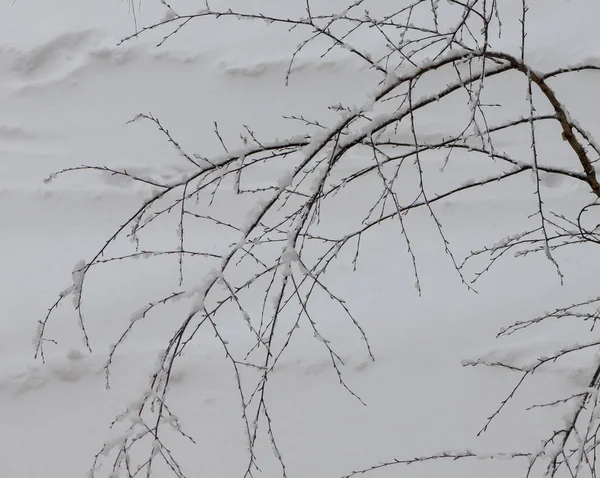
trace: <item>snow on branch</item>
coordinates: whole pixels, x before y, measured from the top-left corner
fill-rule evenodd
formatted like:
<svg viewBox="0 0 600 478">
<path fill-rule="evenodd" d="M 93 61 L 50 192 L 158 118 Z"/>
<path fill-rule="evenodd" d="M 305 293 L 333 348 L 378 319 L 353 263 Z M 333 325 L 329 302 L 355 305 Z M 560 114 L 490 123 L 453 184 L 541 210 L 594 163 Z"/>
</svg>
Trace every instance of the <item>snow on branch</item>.
<svg viewBox="0 0 600 478">
<path fill-rule="evenodd" d="M 70 286 L 64 289 L 36 329 L 35 352 L 43 361 L 53 318 L 66 297 L 72 298 L 85 344 L 91 351 L 94 340 L 86 329 L 87 276 L 106 264 L 137 259 L 173 258 L 179 271 L 172 292 L 124 315 L 123 329 L 108 350 L 104 369 L 107 388 L 118 351 L 153 314 L 180 301 L 187 307 L 172 316 L 173 329 L 157 359 L 145 392 L 112 423 L 116 438 L 108 440 L 95 459 L 89 476 L 98 476 L 108 461 L 108 477 L 150 475 L 160 461 L 177 478 L 185 477 L 165 430 L 193 442 L 170 407 L 172 377 L 185 351 L 200 335 L 218 343 L 235 380 L 247 446 L 247 464 L 241 475 L 251 478 L 259 469 L 259 443 L 269 443 L 282 477 L 289 472 L 270 406 L 272 399 L 268 380 L 302 326 L 306 328 L 327 358 L 342 390 L 365 405 L 360 393 L 346 375 L 343 347 L 327 334 L 321 305 L 324 298 L 344 317 L 368 361 L 376 358 L 362 322 L 338 290 L 332 265 L 341 262 L 360 274 L 360 262 L 370 260 L 363 247 L 378 227 L 396 223 L 400 246 L 410 258 L 416 291 L 422 292 L 419 258 L 408 216 L 425 210 L 451 267 L 468 290 L 502 258 L 543 252 L 562 280 L 559 252 L 566 247 L 600 243 L 598 227 L 584 227 L 583 219 L 598 203 L 568 214 L 554 210 L 547 200 L 542 175 L 554 175 L 585 186 L 598 199 L 600 190 L 594 165 L 600 156 L 600 149 L 593 133 L 570 114 L 559 87 L 552 86 L 556 76 L 598 70 L 594 64 L 573 65 L 545 73 L 533 71 L 526 56 L 527 1 L 523 1 L 520 55 L 492 49 L 492 35 L 502 27 L 497 2 L 416 0 L 377 16 L 368 11 L 369 0 L 355 0 L 336 13 L 323 13 L 318 3 L 308 0 L 300 16 L 292 18 L 251 11 L 213 10 L 207 2 L 200 11 L 182 12 L 163 1 L 168 14 L 156 24 L 143 26 L 122 42 L 161 31 L 158 45 L 199 21 L 239 19 L 306 31 L 306 37 L 293 52 L 283 81 L 288 82 L 296 59 L 310 44 L 322 48 L 322 57 L 336 49 L 347 53 L 375 72 L 362 106 L 334 105 L 337 118 L 328 122 L 298 114 L 286 116 L 298 122 L 297 134 L 286 139 L 261 138 L 248 125 L 240 125 L 242 144 L 230 143 L 217 122 L 211 131 L 224 154 L 193 153 L 152 113 L 139 114 L 131 121 L 148 123 L 173 147 L 175 159 L 186 166 L 184 174 L 177 168 L 169 178 L 101 166 L 76 166 L 51 174 L 48 182 L 65 173 L 88 171 L 120 176 L 148 190 L 146 197 L 108 236 L 90 258 L 76 263 Z M 510 453 L 444 452 L 423 457 L 390 460 L 352 472 L 347 478 L 387 467 L 437 460 L 486 459 L 526 459 L 526 470 L 545 460 L 545 476 L 554 477 L 561 467 L 579 471 L 598 444 L 597 404 L 600 366 L 594 363 L 588 388 L 551 403 L 571 408 L 562 425 L 535 450 Z M 527 213 L 528 227 L 474 250 L 461 260 L 444 225 L 453 218 L 438 211 L 444 200 L 467 196 L 475 189 L 500 188 L 507 197 L 514 193 L 509 184 L 527 173 L 536 178 L 530 191 L 536 202 Z M 587 339 L 525 364 L 480 358 L 464 364 L 505 368 L 520 374 L 518 383 L 487 420 L 482 434 L 535 372 L 579 351 L 598 348 L 600 341 Z M 521 319 L 499 333 L 503 337 L 556 319 L 575 318 L 595 323 L 598 316 L 598 298 L 533 319 Z M 489 112 L 492 107 L 510 108 L 506 99 L 515 92 L 487 93 L 486 84 L 512 76 L 520 79 L 521 113 L 498 121 Z M 555 141 L 569 153 L 568 163 L 556 167 L 539 148 L 539 131 L 549 124 L 559 128 Z M 229 338 L 221 317 L 233 317 L 242 324 L 252 344 L 247 348 Z M 531 142 L 519 152 L 502 151 L 499 136 L 525 131 Z M 148 244 L 152 229 L 174 227 L 176 239 L 163 249 Z M 341 206 L 350 223 L 334 233 L 327 225 L 333 205 Z M 458 182 L 440 180 L 455 159 L 463 164 L 465 176 Z M 435 131 L 422 117 L 429 114 L 451 117 L 447 130 Z M 230 214 L 214 206 L 224 196 L 239 214 Z M 378 49 L 361 42 L 361 35 L 376 35 Z M 205 239 L 210 234 L 227 239 L 215 245 Z M 475 172 L 482 164 L 489 166 L 484 175 Z M 256 185 L 248 173 L 265 180 Z M 117 251 L 128 240 L 128 252 Z M 361 184 L 370 184 L 368 195 Z"/>
</svg>

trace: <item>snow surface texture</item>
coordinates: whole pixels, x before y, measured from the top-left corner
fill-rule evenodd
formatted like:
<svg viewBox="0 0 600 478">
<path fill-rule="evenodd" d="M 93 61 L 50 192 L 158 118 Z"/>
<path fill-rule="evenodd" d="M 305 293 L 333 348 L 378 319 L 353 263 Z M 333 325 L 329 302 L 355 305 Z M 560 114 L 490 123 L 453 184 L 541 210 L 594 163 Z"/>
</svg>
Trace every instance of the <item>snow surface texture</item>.
<svg viewBox="0 0 600 478">
<path fill-rule="evenodd" d="M 172 290 L 177 281 L 177 261 L 168 258 L 136 265 L 116 263 L 94 275 L 88 284 L 86 304 L 93 354 L 82 345 L 75 314 L 64 305 L 54 320 L 51 338 L 60 338 L 59 345 L 47 344 L 45 365 L 33 359 L 31 342 L 38 322 L 70 280 L 71 265 L 94 254 L 123 219 L 124 211 L 133 210 L 149 192 L 117 176 L 86 173 L 67 175 L 47 185 L 43 181 L 51 172 L 80 164 L 103 165 L 170 181 L 186 171 L 186 165 L 149 123 L 125 124 L 140 112 L 153 112 L 188 149 L 208 156 L 222 153 L 213 132 L 215 120 L 226 139 L 235 141 L 242 125 L 249 124 L 260 137 L 284 137 L 295 134 L 295 123 L 281 120 L 283 114 L 332 119 L 326 105 L 366 103 L 374 75 L 356 60 L 338 51 L 321 60 L 321 49 L 308 49 L 297 61 L 288 87 L 284 81 L 289 58 L 302 36 L 299 32 L 236 21 L 206 22 L 189 27 L 164 46 L 155 49 L 156 35 L 115 46 L 135 28 L 127 1 L 19 0 L 0 4 L 0 292 L 0 477 L 84 477 L 109 434 L 108 424 L 147 386 L 147 374 L 163 346 L 167 320 L 184 310 L 175 308 L 155 318 L 116 355 L 110 390 L 105 389 L 104 367 L 107 352 L 134 310 Z M 271 410 L 289 476 L 337 477 L 393 457 L 404 458 L 472 447 L 485 451 L 516 450 L 530 446 L 554 424 L 548 411 L 523 413 L 525 407 L 586 384 L 589 377 L 579 370 L 589 362 L 568 363 L 536 377 L 487 435 L 474 437 L 516 380 L 510 371 L 461 367 L 462 360 L 478 358 L 525 363 L 564 346 L 582 330 L 560 324 L 534 337 L 521 336 L 496 343 L 494 336 L 504 326 L 597 294 L 594 278 L 599 261 L 572 249 L 558 256 L 566 279 L 562 287 L 551 264 L 542 257 L 502 262 L 470 293 L 460 282 L 425 211 L 410 217 L 415 253 L 419 261 L 423 297 L 416 294 L 410 260 L 398 233 L 383 229 L 365 244 L 359 271 L 336 265 L 337 288 L 367 331 L 376 360 L 371 362 L 352 331 L 327 304 L 319 314 L 332 317 L 324 327 L 345 360 L 346 380 L 367 404 L 365 408 L 341 387 L 327 357 L 312 336 L 296 342 L 272 376 Z M 172 379 L 174 409 L 197 444 L 180 443 L 178 457 L 190 476 L 241 477 L 247 459 L 238 398 L 230 369 L 217 342 L 200 336 L 180 361 Z M 518 229 L 535 209 L 531 180 L 522 177 L 508 196 L 502 189 L 477 190 L 443 203 L 437 210 L 455 247 L 461 255 Z M 533 5 L 528 35 L 530 62 L 545 70 L 594 58 L 599 40 L 597 1 L 537 1 Z M 513 477 L 521 468 L 517 462 L 434 463 L 412 468 L 382 470 L 377 476 Z M 596 88 L 598 76 L 586 73 L 562 93 L 576 117 L 592 132 L 600 133 Z M 583 186 L 555 176 L 542 176 L 547 199 L 564 205 L 579 204 L 589 193 Z M 458 160 L 437 180 L 461 183 L 487 173 Z M 362 199 L 354 195 L 329 216 L 328 228 L 342 228 Z M 137 13 L 139 24 L 150 24 L 169 14 L 161 3 L 147 1 Z M 304 2 L 258 2 L 265 11 L 301 12 Z M 421 126 L 433 134 L 454 118 L 450 115 L 431 115 Z M 269 177 L 248 178 L 256 188 L 286 180 L 283 166 Z M 242 340 L 244 324 L 224 321 L 228 336 Z M 529 141 L 529 136 L 502 138 L 502 148 L 518 148 Z M 277 463 L 265 458 L 262 476 L 278 476 Z M 240 216 L 225 196 L 214 206 Z M 216 245 L 232 238 L 204 237 Z M 173 241 L 170 230 L 156 241 Z"/>
</svg>

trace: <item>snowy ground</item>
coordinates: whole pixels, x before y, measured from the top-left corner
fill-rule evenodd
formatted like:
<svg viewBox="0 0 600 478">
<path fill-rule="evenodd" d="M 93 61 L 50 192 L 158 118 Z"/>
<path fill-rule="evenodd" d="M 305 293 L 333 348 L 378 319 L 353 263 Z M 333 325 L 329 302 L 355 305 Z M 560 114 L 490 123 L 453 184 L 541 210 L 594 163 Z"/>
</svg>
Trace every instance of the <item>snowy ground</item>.
<svg viewBox="0 0 600 478">
<path fill-rule="evenodd" d="M 108 424 L 146 384 L 148 368 L 164 344 L 164 317 L 156 317 L 120 351 L 114 370 L 112 389 L 107 391 L 101 369 L 109 346 L 131 312 L 147 301 L 170 290 L 177 279 L 177 265 L 171 260 L 108 267 L 89 282 L 86 303 L 93 354 L 82 348 L 74 313 L 64 306 L 54 321 L 51 337 L 60 338 L 60 346 L 49 345 L 47 365 L 33 359 L 32 339 L 36 324 L 69 281 L 73 263 L 94 253 L 147 192 L 111 177 L 86 173 L 67 175 L 46 186 L 42 180 L 54 170 L 82 164 L 106 165 L 168 176 L 178 172 L 180 159 L 150 124 L 125 124 L 139 112 L 153 112 L 187 148 L 210 156 L 221 148 L 212 131 L 216 120 L 227 140 L 235 141 L 243 124 L 251 125 L 260 136 L 281 137 L 294 133 L 294 123 L 280 120 L 285 113 L 330 119 L 326 106 L 340 102 L 362 104 L 372 73 L 339 52 L 321 61 L 311 49 L 300 60 L 287 88 L 283 82 L 289 56 L 302 34 L 234 21 L 193 25 L 164 47 L 155 49 L 156 35 L 116 46 L 118 40 L 134 30 L 127 2 L 77 0 L 0 2 L 0 266 L 0 478 L 84 477 L 109 433 Z M 518 450 L 534 441 L 560 417 L 539 411 L 522 413 L 523 406 L 541 402 L 587 380 L 572 363 L 538 376 L 482 438 L 474 437 L 516 379 L 510 372 L 461 367 L 461 361 L 498 348 L 518 359 L 553 350 L 578 331 L 559 324 L 541 334 L 495 343 L 499 327 L 596 294 L 595 273 L 600 261 L 573 250 L 557 254 L 566 277 L 563 287 L 543 256 L 502 262 L 477 285 L 478 295 L 463 288 L 425 211 L 408 218 L 421 270 L 423 297 L 417 297 L 409 259 L 395 227 L 383 227 L 366 244 L 357 274 L 339 265 L 336 292 L 345 297 L 370 337 L 376 360 L 369 363 L 351 328 L 324 305 L 325 327 L 347 361 L 347 381 L 367 404 L 365 408 L 341 388 L 319 344 L 310 338 L 296 344 L 272 379 L 271 404 L 289 476 L 338 477 L 382 460 L 428 454 L 447 449 Z M 217 343 L 203 336 L 182 360 L 175 382 L 174 405 L 197 445 L 182 444 L 179 456 L 189 476 L 238 477 L 244 470 L 246 455 L 234 383 Z M 529 177 L 511 182 L 511 194 L 499 188 L 467 193 L 459 200 L 448 200 L 437 209 L 458 256 L 518 230 L 536 208 Z M 563 2 L 533 2 L 530 42 L 537 67 L 546 68 L 594 56 L 600 35 L 594 27 L 600 11 L 593 1 Z M 518 463 L 476 462 L 428 465 L 380 472 L 377 476 L 515 477 Z M 561 90 L 573 113 L 590 130 L 600 133 L 600 110 L 595 92 L 599 76 L 587 73 Z M 567 209 L 584 203 L 590 196 L 579 184 L 549 180 L 544 184 L 547 202 Z M 485 173 L 457 160 L 437 182 L 460 181 Z M 329 227 L 340 227 L 360 204 L 360 197 L 347 197 L 331 215 Z M 144 1 L 137 21 L 147 23 L 165 14 L 159 2 Z M 426 120 L 433 131 L 453 119 L 441 112 Z M 262 477 L 277 477 L 276 462 L 265 457 Z M 265 9 L 297 8 L 268 0 L 253 3 Z M 231 337 L 242 337 L 242 325 L 233 322 L 224 326 Z M 504 139 L 507 150 L 529 141 L 526 137 Z M 214 206 L 230 212 L 234 205 L 223 197 Z M 513 94 L 519 85 L 497 84 Z M 555 161 L 569 161 L 559 149 Z M 158 240 L 173 240 L 171 230 Z M 256 177 L 256 186 L 270 178 Z M 207 237 L 217 245 L 223 238 Z"/>
</svg>

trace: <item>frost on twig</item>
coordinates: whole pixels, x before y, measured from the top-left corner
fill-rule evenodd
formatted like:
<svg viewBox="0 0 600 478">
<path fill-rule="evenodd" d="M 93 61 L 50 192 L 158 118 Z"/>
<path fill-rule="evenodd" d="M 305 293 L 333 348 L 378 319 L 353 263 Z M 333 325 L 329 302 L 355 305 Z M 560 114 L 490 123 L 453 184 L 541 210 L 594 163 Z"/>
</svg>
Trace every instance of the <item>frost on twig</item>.
<svg viewBox="0 0 600 478">
<path fill-rule="evenodd" d="M 166 339 L 143 394 L 114 421 L 115 436 L 96 455 L 90 476 L 148 476 L 160 466 L 178 478 L 186 476 L 176 457 L 173 434 L 193 443 L 170 404 L 172 377 L 184 352 L 201 336 L 216 341 L 231 369 L 241 408 L 241 422 L 247 442 L 247 461 L 240 475 L 250 478 L 259 472 L 259 443 L 269 443 L 281 476 L 287 477 L 286 451 L 277 432 L 268 380 L 301 328 L 305 326 L 327 358 L 342 390 L 364 405 L 360 391 L 347 379 L 340 345 L 325 333 L 324 318 L 315 304 L 324 297 L 346 320 L 370 361 L 376 358 L 361 320 L 338 291 L 331 266 L 347 260 L 358 274 L 368 257 L 363 249 L 380 225 L 395 225 L 399 248 L 406 252 L 412 266 L 409 272 L 418 294 L 423 291 L 415 235 L 409 218 L 416 211 L 425 211 L 440 246 L 459 279 L 468 290 L 500 259 L 511 255 L 523 258 L 541 252 L 562 281 L 559 252 L 564 247 L 600 243 L 598 227 L 586 225 L 585 217 L 598 205 L 595 201 L 574 214 L 556 211 L 547 203 L 541 175 L 554 175 L 585 186 L 598 199 L 600 190 L 594 166 L 600 153 L 594 134 L 572 117 L 552 79 L 560 76 L 599 69 L 595 65 L 581 64 L 538 73 L 528 63 L 526 52 L 527 1 L 523 0 L 519 54 L 494 50 L 492 40 L 502 29 L 500 2 L 415 0 L 378 15 L 369 11 L 370 0 L 355 0 L 336 13 L 322 13 L 320 4 L 308 0 L 300 16 L 291 18 L 245 9 L 213 9 L 207 1 L 200 11 L 184 12 L 163 1 L 167 13 L 159 23 L 143 26 L 125 40 L 156 33 L 161 46 L 183 28 L 211 20 L 238 19 L 307 32 L 293 52 L 283 81 L 290 82 L 297 59 L 311 46 L 321 49 L 322 58 L 336 50 L 360 62 L 374 73 L 362 105 L 325 105 L 336 117 L 328 122 L 295 114 L 286 116 L 297 124 L 297 134 L 286 139 L 263 138 L 246 125 L 240 125 L 241 144 L 232 143 L 216 121 L 211 132 L 223 154 L 212 156 L 202 151 L 193 153 L 152 113 L 139 114 L 133 121 L 148 124 L 174 148 L 174 159 L 189 168 L 168 181 L 102 166 L 77 166 L 49 175 L 49 180 L 74 171 L 92 171 L 124 177 L 149 190 L 146 197 L 107 238 L 92 257 L 75 265 L 72 285 L 63 291 L 38 326 L 35 339 L 36 355 L 44 359 L 43 345 L 50 340 L 50 320 L 66 297 L 72 297 L 87 347 L 92 347 L 85 324 L 87 277 L 103 265 L 120 261 L 172 257 L 179 269 L 172 293 L 143 304 L 131 315 L 110 347 L 104 369 L 107 387 L 120 348 L 149 316 L 181 300 L 187 308 L 172 315 L 173 331 Z M 544 461 L 546 476 L 555 477 L 558 469 L 569 469 L 573 476 L 586 467 L 595 469 L 598 423 L 597 398 L 599 366 L 593 365 L 588 388 L 545 405 L 569 408 L 568 415 L 552 436 L 543 438 L 539 450 L 508 453 L 444 452 L 418 458 L 394 459 L 350 473 L 349 477 L 383 468 L 435 460 L 488 459 L 524 459 L 526 473 Z M 511 195 L 511 180 L 533 174 L 535 205 L 527 214 L 528 226 L 472 251 L 461 261 L 445 226 L 448 219 L 437 208 L 446 199 L 463 196 L 474 190 L 498 187 Z M 500 360 L 475 359 L 464 364 L 506 368 L 519 375 L 516 385 L 485 422 L 483 434 L 534 372 L 580 351 L 598 348 L 598 341 L 587 339 L 529 363 L 513 364 Z M 497 121 L 489 110 L 507 106 L 506 95 L 487 96 L 487 82 L 516 75 L 523 83 L 521 107 L 527 114 Z M 567 317 L 588 321 L 593 331 L 598 313 L 598 298 L 534 319 L 522 319 L 499 333 L 505 335 Z M 467 165 L 489 164 L 491 172 L 484 176 L 466 175 L 460 183 L 431 181 L 431 162 L 443 173 L 456 156 Z M 559 128 L 555 140 L 568 148 L 570 164 L 558 168 L 539 149 L 539 130 L 547 123 Z M 151 228 L 169 228 L 169 218 L 176 216 L 175 242 L 162 249 L 144 247 Z M 221 324 L 224 316 L 237 318 L 253 341 L 248 348 L 230 341 Z M 502 151 L 498 137 L 523 131 L 531 139 L 527 149 L 518 153 Z M 421 118 L 435 109 L 452 115 L 452 127 L 442 131 L 428 131 Z M 324 218 L 334 203 L 351 219 L 343 231 L 331 231 Z M 216 197 L 224 195 L 246 214 L 232 219 L 215 207 Z M 203 244 L 198 230 L 229 238 L 217 251 Z M 250 172 L 259 177 L 269 171 L 283 171 L 278 178 L 259 186 L 246 182 Z M 130 239 L 130 251 L 116 253 L 114 245 L 122 239 Z M 364 194 L 362 181 L 372 180 L 375 195 Z M 377 48 L 360 40 L 375 35 Z M 347 198 L 361 197 L 360 208 Z M 406 189 L 404 178 L 417 178 Z M 474 274 L 469 268 L 474 263 L 480 267 Z"/>
</svg>

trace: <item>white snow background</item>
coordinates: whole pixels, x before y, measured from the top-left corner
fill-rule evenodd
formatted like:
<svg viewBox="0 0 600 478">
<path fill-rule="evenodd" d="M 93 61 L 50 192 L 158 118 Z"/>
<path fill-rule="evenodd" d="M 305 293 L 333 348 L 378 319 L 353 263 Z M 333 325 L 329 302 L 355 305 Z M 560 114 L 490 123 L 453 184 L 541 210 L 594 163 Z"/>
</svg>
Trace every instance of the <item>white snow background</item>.
<svg viewBox="0 0 600 478">
<path fill-rule="evenodd" d="M 148 371 L 168 339 L 169 324 L 185 306 L 159 310 L 122 347 L 114 363 L 111 390 L 106 390 L 102 368 L 109 348 L 137 308 L 172 291 L 177 283 L 177 260 L 170 258 L 111 264 L 92 273 L 86 287 L 85 307 L 93 354 L 86 352 L 70 302 L 56 312 L 49 335 L 60 343 L 46 345 L 47 364 L 33 359 L 33 340 L 37 323 L 71 280 L 71 268 L 79 259 L 89 259 L 149 192 L 108 174 L 74 173 L 43 184 L 50 172 L 80 164 L 105 165 L 169 179 L 186 165 L 151 123 L 125 124 L 140 112 L 153 112 L 186 149 L 208 156 L 222 152 L 212 126 L 216 120 L 225 139 L 235 145 L 243 125 L 250 125 L 259 137 L 271 139 L 295 134 L 298 125 L 281 117 L 292 114 L 332 121 L 328 104 L 362 105 L 373 87 L 372 73 L 343 50 L 321 59 L 322 47 L 309 47 L 298 59 L 288 86 L 284 83 L 289 57 L 305 34 L 273 25 L 228 19 L 196 21 L 158 49 L 159 35 L 152 33 L 117 46 L 118 41 L 135 30 L 128 2 L 116 0 L 1 0 L 0 5 L 0 478 L 78 478 L 86 476 L 94 456 L 111 436 L 110 423 L 146 387 Z M 482 437 L 475 436 L 518 378 L 510 371 L 462 366 L 460 361 L 488 354 L 524 361 L 582 339 L 582 327 L 560 322 L 532 333 L 496 341 L 495 334 L 504 326 L 597 294 L 599 260 L 593 248 L 572 248 L 556 254 L 566 278 L 563 287 L 544 255 L 502 261 L 477 284 L 477 295 L 462 286 L 427 211 L 417 211 L 407 219 L 421 273 L 422 298 L 415 290 L 411 262 L 398 229 L 381 227 L 365 241 L 357 272 L 337 263 L 335 287 L 368 333 L 376 360 L 371 363 L 354 330 L 327 301 L 318 312 L 320 322 L 346 362 L 346 381 L 368 406 L 363 406 L 341 387 L 320 344 L 310 334 L 295 343 L 270 380 L 270 410 L 289 477 L 334 478 L 385 460 L 470 448 L 486 452 L 530 449 L 563 417 L 555 410 L 523 411 L 528 406 L 555 398 L 587 383 L 588 356 L 561 364 L 535 377 Z M 191 345 L 175 372 L 171 404 L 197 445 L 178 440 L 174 450 L 189 477 L 241 478 L 247 459 L 239 401 L 231 371 L 217 340 L 204 334 Z M 458 258 L 519 230 L 537 208 L 532 180 L 525 176 L 500 186 L 468 192 L 435 207 Z M 542 70 L 600 58 L 600 4 L 595 0 L 537 0 L 529 2 L 528 61 Z M 519 477 L 524 463 L 490 461 L 440 462 L 380 470 L 377 477 Z M 584 127 L 600 138 L 599 74 L 585 73 L 558 82 L 557 90 Z M 559 209 L 582 205 L 591 197 L 583 185 L 549 176 L 543 183 L 545 198 Z M 485 176 L 487 169 L 459 159 L 434 178 L 440 185 Z M 301 12 L 305 2 L 288 0 L 235 1 L 228 6 L 291 14 Z M 361 207 L 362 194 L 346 195 L 326 217 L 331 230 L 342 226 Z M 158 1 L 143 0 L 136 15 L 139 25 L 163 19 L 167 9 Z M 244 322 L 223 317 L 223 328 L 233 348 L 247 346 Z M 521 6 L 500 1 L 507 21 L 498 47 L 510 48 L 519 26 L 509 19 Z M 489 86 L 516 104 L 525 96 L 525 89 L 508 77 Z M 545 145 L 542 137 L 539 153 L 552 164 L 574 164 L 572 152 Z M 455 120 L 454 111 L 439 110 L 420 123 L 433 134 Z M 280 476 L 266 438 L 259 448 L 262 477 Z M 237 201 L 221 194 L 213 207 L 232 217 L 242 217 Z M 252 179 L 254 187 L 274 183 L 286 171 L 284 166 Z M 530 139 L 526 134 L 502 137 L 502 148 L 522 148 Z M 208 232 L 200 237 L 209 247 L 232 241 Z M 154 231 L 157 244 L 177 240 L 173 230 Z M 341 0 L 318 0 L 334 9 L 345 5 Z M 382 10 L 397 2 L 381 0 Z"/>
</svg>

